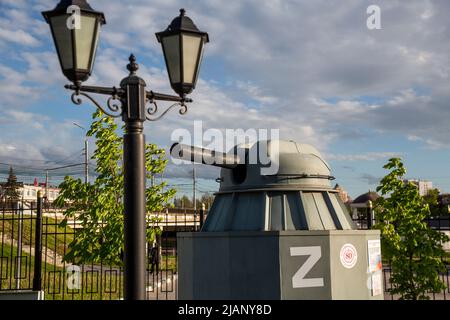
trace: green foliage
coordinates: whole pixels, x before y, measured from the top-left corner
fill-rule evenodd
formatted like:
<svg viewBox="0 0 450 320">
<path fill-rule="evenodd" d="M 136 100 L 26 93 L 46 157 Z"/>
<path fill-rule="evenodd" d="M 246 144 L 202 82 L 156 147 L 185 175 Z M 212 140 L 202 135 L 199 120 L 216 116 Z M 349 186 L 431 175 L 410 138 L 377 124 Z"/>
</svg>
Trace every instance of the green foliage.
<svg viewBox="0 0 450 320">
<path fill-rule="evenodd" d="M 438 189 L 434 188 L 434 189 L 429 190 L 427 194 L 423 197 L 425 202 L 429 205 L 432 217 L 433 216 L 439 216 L 443 215 L 448 214 L 448 210 L 446 213 L 444 206 L 439 202 L 439 197 L 440 193 Z"/>
<path fill-rule="evenodd" d="M 208 193 L 204 193 L 201 197 L 196 199 L 196 203 L 197 209 L 199 209 L 203 206 L 201 205 L 204 204 L 206 209 L 212 208 L 211 207 L 215 197 L 214 195 Z M 180 198 L 175 198 L 174 201 L 174 207 L 179 208 L 194 208 L 192 199 L 185 195 L 184 195 Z"/>
<path fill-rule="evenodd" d="M 432 206 L 437 206 L 438 204 L 438 198 L 440 193 L 438 189 L 434 188 L 435 189 L 428 190 L 427 194 L 424 197 L 423 195 L 424 200 L 429 206 L 434 205 Z"/>
<path fill-rule="evenodd" d="M 401 299 L 428 299 L 426 293 L 430 291 L 439 292 L 446 287 L 439 277 L 439 272 L 445 270 L 442 258 L 445 254 L 441 244 L 449 240 L 447 236 L 440 232 L 430 229 L 424 219 L 430 216 L 429 206 L 419 194 L 417 187 L 411 183 L 404 183 L 402 179 L 407 172 L 400 158 L 391 158 L 383 168 L 391 171 L 381 181 L 377 189 L 384 196 L 389 196 L 388 198 L 380 197 L 375 203 L 375 212 L 378 223 L 374 227 L 381 230 L 383 254 L 384 258 L 390 261 L 392 269 L 391 282 L 393 286 L 392 293 L 399 294 Z"/>
<path fill-rule="evenodd" d="M 61 191 L 55 203 L 60 206 L 68 205 L 62 225 L 67 224 L 67 219 L 75 219 L 80 222 L 83 227 L 77 231 L 73 241 L 69 244 L 69 250 L 63 260 L 74 263 L 85 263 L 105 261 L 113 264 L 122 265 L 121 254 L 124 245 L 123 198 L 124 180 L 121 162 L 123 153 L 122 144 L 123 139 L 116 134 L 117 126 L 113 119 L 98 111 L 93 114 L 94 120 L 87 134 L 96 138 L 96 149 L 92 157 L 96 164 L 96 170 L 98 176 L 93 184 L 85 184 L 82 180 L 67 176 L 60 185 Z M 160 220 L 149 215 L 150 212 L 159 211 L 168 206 L 168 202 L 175 194 L 175 189 L 165 189 L 165 183 L 154 184 L 146 189 L 146 200 L 147 222 L 147 240 L 151 243 L 161 231 L 156 225 Z M 154 175 L 163 173 L 166 166 L 165 151 L 152 144 L 146 144 L 146 162 L 147 178 L 151 179 Z"/>
<path fill-rule="evenodd" d="M 3 201 L 4 201 L 10 204 L 17 202 L 20 198 L 20 194 L 18 190 L 20 186 L 19 185 L 17 181 L 17 178 L 14 172 L 12 167 L 10 165 L 9 172 L 9 176 L 8 174 L 7 182 L 3 185 L 2 190 L 2 195 Z"/>
<path fill-rule="evenodd" d="M 177 208 L 193 208 L 193 203 L 192 199 L 191 199 L 185 195 L 184 195 L 180 198 L 175 198 L 174 201 L 174 206 Z"/>
</svg>

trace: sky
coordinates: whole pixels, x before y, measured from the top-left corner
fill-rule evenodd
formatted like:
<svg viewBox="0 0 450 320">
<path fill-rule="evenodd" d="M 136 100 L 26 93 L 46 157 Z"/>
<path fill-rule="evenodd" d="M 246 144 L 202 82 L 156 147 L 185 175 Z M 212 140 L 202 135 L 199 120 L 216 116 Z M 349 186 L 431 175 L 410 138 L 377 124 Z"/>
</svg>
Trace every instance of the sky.
<svg viewBox="0 0 450 320">
<path fill-rule="evenodd" d="M 182 7 L 198 28 L 209 33 L 210 42 L 206 45 L 197 88 L 190 96 L 193 100 L 186 115 L 180 116 L 175 110 L 159 121 L 145 124 L 146 140 L 165 148 L 172 144 L 171 135 L 175 129 L 193 130 L 194 121 L 202 121 L 204 129 L 280 129 L 280 138 L 314 145 L 330 164 L 337 182 L 353 197 L 376 188 L 381 177 L 388 173 L 382 167 L 390 157 L 401 157 L 406 165 L 408 178 L 429 180 L 443 192 L 450 192 L 450 78 L 450 36 L 450 1 L 427 1 L 295 0 L 193 0 L 189 1 L 167 0 L 90 0 L 92 7 L 105 13 L 107 23 L 102 29 L 93 75 L 85 84 L 105 86 L 118 86 L 121 79 L 127 75 L 126 66 L 129 53 L 135 53 L 140 67 L 138 73 L 146 82 L 149 90 L 172 94 L 161 48 L 154 34 L 165 29 Z M 44 177 L 44 169 L 81 162 L 84 134 L 73 122 L 88 128 L 95 107 L 86 100 L 80 107 L 71 103 L 70 93 L 63 87 L 68 81 L 62 76 L 49 29 L 39 12 L 55 8 L 57 0 L 0 0 L 0 181 L 5 179 L 9 164 L 13 164 L 21 181 L 32 182 L 36 176 L 41 182 Z M 181 194 L 191 192 L 192 165 L 176 166 L 170 163 L 163 178 L 172 186 L 177 186 Z M 198 193 L 217 190 L 218 169 L 197 165 Z M 370 30 L 367 26 L 367 6 L 377 4 L 381 11 L 381 29 Z M 50 181 L 56 185 L 66 173 L 82 177 L 83 167 L 51 171 Z M 105 97 L 96 97 L 105 105 Z M 91 150 L 96 142 L 90 138 Z"/>
</svg>

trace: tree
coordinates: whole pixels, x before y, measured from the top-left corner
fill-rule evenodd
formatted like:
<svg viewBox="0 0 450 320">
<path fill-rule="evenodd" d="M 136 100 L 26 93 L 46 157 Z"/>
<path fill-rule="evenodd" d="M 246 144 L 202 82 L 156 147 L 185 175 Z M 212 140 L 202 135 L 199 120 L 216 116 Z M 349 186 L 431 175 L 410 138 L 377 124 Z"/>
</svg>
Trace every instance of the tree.
<svg viewBox="0 0 450 320">
<path fill-rule="evenodd" d="M 68 219 L 75 219 L 81 222 L 82 228 L 78 229 L 73 240 L 69 245 L 69 250 L 63 260 L 75 263 L 84 263 L 106 261 L 120 265 L 122 261 L 121 257 L 124 244 L 123 194 L 124 182 L 121 162 L 123 157 L 122 140 L 116 133 L 117 127 L 113 119 L 105 115 L 100 111 L 96 111 L 93 115 L 94 120 L 87 135 L 96 137 L 96 149 L 92 157 L 96 164 L 96 171 L 98 175 L 93 184 L 85 184 L 82 180 L 67 176 L 60 186 L 61 190 L 55 204 L 63 207 L 66 202 L 70 204 L 68 209 L 64 211 L 65 218 L 61 226 L 67 225 Z M 148 213 L 161 211 L 175 194 L 175 189 L 165 189 L 166 183 L 155 183 L 146 189 L 146 203 L 147 219 L 151 226 L 147 226 L 147 242 L 152 243 L 160 230 L 157 226 L 159 219 L 150 217 Z M 151 179 L 153 175 L 162 173 L 168 162 L 165 158 L 165 151 L 152 144 L 146 144 L 146 163 L 147 179 Z"/>
<path fill-rule="evenodd" d="M 384 196 L 390 196 L 387 198 L 381 197 L 375 201 L 375 212 L 378 223 L 374 227 L 381 230 L 383 254 L 384 258 L 390 261 L 392 269 L 391 282 L 393 284 L 392 293 L 400 295 L 401 299 L 428 299 L 427 291 L 439 292 L 446 287 L 439 277 L 439 272 L 445 268 L 442 258 L 445 253 L 442 247 L 443 243 L 449 240 L 445 234 L 431 229 L 424 220 L 431 215 L 429 206 L 419 194 L 417 187 L 411 183 L 403 183 L 402 178 L 407 172 L 400 158 L 391 158 L 383 168 L 391 171 L 381 181 L 377 189 Z"/>
<path fill-rule="evenodd" d="M 205 204 L 206 209 L 209 210 L 211 207 L 214 200 L 215 196 L 209 193 L 206 193 L 202 195 L 201 199 L 198 199 L 197 202 L 197 207 L 200 208 L 201 208 L 201 204 Z"/>
<path fill-rule="evenodd" d="M 439 202 L 439 197 L 440 193 L 438 189 L 434 188 L 434 189 L 429 190 L 427 194 L 423 196 L 425 202 L 429 205 L 432 217 L 433 216 L 438 216 L 442 215 L 443 211 L 442 205 Z"/>
<path fill-rule="evenodd" d="M 12 166 L 10 166 L 9 170 L 9 174 L 7 180 L 7 181 L 3 186 L 2 190 L 3 188 L 2 196 L 5 202 L 10 204 L 12 205 L 16 203 L 20 198 L 20 194 L 18 190 L 20 186 L 18 182 Z"/>
<path fill-rule="evenodd" d="M 202 204 L 205 204 L 206 209 L 208 209 L 211 207 L 214 200 L 215 196 L 208 193 L 204 193 L 201 197 L 196 199 L 196 206 L 198 210 L 202 207 Z M 177 208 L 194 208 L 192 199 L 187 196 L 188 195 L 184 195 L 180 198 L 175 198 L 174 201 L 174 206 Z"/>
<path fill-rule="evenodd" d="M 193 208 L 193 203 L 191 199 L 185 195 L 182 195 L 184 196 L 180 198 L 176 198 L 174 201 L 174 206 L 178 208 Z"/>
</svg>

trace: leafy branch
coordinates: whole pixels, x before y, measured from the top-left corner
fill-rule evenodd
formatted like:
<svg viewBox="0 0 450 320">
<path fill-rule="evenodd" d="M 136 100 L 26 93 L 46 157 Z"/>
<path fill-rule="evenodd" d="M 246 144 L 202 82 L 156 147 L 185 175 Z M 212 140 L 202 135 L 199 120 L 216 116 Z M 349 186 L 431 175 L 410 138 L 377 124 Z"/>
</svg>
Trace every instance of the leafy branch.
<svg viewBox="0 0 450 320">
<path fill-rule="evenodd" d="M 391 158 L 383 168 L 391 171 L 381 180 L 377 189 L 383 196 L 376 200 L 375 205 L 376 218 L 378 222 L 374 227 L 381 230 L 383 254 L 384 258 L 390 261 L 392 269 L 391 281 L 393 285 L 392 294 L 399 294 L 401 299 L 428 299 L 427 292 L 439 292 L 446 287 L 439 277 L 440 271 L 446 271 L 442 258 L 445 254 L 442 244 L 450 240 L 444 233 L 431 229 L 425 221 L 431 214 L 430 209 L 424 198 L 419 195 L 418 189 L 413 183 L 404 183 L 403 178 L 406 173 L 406 169 L 400 158 Z"/>
<path fill-rule="evenodd" d="M 95 161 L 98 175 L 93 184 L 85 184 L 82 180 L 67 176 L 60 185 L 61 191 L 56 201 L 57 206 L 68 206 L 64 213 L 65 217 L 60 226 L 66 226 L 69 219 L 75 219 L 81 224 L 82 228 L 76 230 L 76 235 L 69 245 L 69 250 L 64 257 L 65 261 L 77 264 L 106 261 L 116 265 L 122 265 L 121 254 L 124 246 L 123 201 L 124 179 L 121 161 L 123 157 L 123 139 L 117 135 L 117 125 L 112 118 L 105 115 L 100 111 L 96 111 L 93 115 L 93 121 L 86 135 L 96 138 L 96 149 L 91 159 Z M 169 206 L 169 200 L 173 198 L 176 190 L 166 188 L 166 182 L 154 183 L 146 189 L 147 233 L 147 241 L 151 244 L 162 231 L 158 227 L 160 219 L 148 213 L 158 212 Z M 146 144 L 146 179 L 152 179 L 155 175 L 163 173 L 168 161 L 165 157 L 165 149 L 159 149 L 155 144 Z"/>
</svg>

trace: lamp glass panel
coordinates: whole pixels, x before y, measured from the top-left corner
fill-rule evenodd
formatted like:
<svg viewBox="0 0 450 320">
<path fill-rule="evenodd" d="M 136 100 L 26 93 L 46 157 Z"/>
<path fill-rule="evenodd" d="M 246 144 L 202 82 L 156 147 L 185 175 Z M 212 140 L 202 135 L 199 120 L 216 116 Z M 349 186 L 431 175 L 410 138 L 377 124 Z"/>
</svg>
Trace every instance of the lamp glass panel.
<svg viewBox="0 0 450 320">
<path fill-rule="evenodd" d="M 53 32 L 56 49 L 60 59 L 62 66 L 63 70 L 71 69 L 74 68 L 73 63 L 72 37 L 72 33 L 66 24 L 69 15 L 63 15 L 59 16 L 50 17 L 50 21 Z"/>
<path fill-rule="evenodd" d="M 74 29 L 75 33 L 76 49 L 77 69 L 90 70 L 90 61 L 92 50 L 92 46 L 96 44 L 95 42 L 97 35 L 94 39 L 95 26 L 98 23 L 96 17 L 91 16 L 81 15 L 80 20 L 80 29 Z"/>
<path fill-rule="evenodd" d="M 172 35 L 174 36 L 169 36 L 162 38 L 162 44 L 164 53 L 166 60 L 169 76 L 172 83 L 180 83 L 180 54 L 179 35 Z"/>
<path fill-rule="evenodd" d="M 196 80 L 197 62 L 199 58 L 200 52 L 200 48 L 202 37 L 183 34 L 182 36 L 183 42 L 183 66 L 184 70 L 183 77 L 184 75 L 183 83 L 194 84 L 195 80 Z"/>
<path fill-rule="evenodd" d="M 91 72 L 95 61 L 96 53 L 98 46 L 99 38 L 101 30 L 101 25 L 99 21 L 95 22 L 98 24 L 97 31 L 96 35 L 95 33 L 94 45 L 92 58 L 90 68 Z"/>
<path fill-rule="evenodd" d="M 203 51 L 204 45 L 204 40 L 202 37 L 200 44 L 200 55 L 198 65 L 195 76 L 194 81 L 194 86 L 196 83 L 198 78 L 199 72 L 203 57 L 204 49 Z"/>
</svg>

